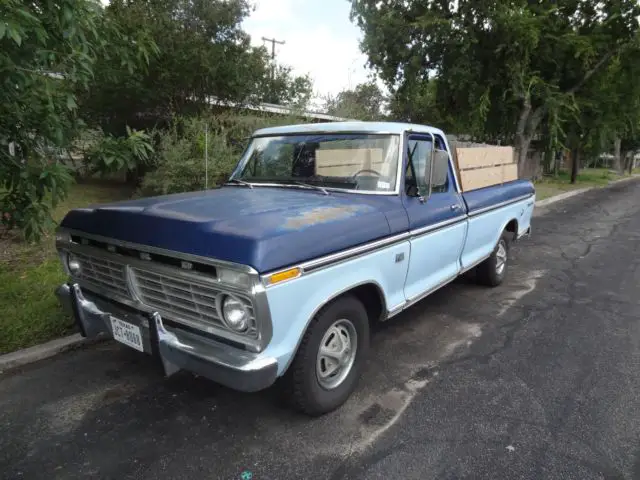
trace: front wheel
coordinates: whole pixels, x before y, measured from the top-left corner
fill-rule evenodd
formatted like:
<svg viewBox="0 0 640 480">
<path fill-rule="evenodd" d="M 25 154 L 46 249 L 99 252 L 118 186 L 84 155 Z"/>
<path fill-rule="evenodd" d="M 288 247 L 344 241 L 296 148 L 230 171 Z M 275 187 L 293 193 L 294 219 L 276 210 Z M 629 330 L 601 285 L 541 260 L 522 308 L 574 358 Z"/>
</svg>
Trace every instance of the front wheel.
<svg viewBox="0 0 640 480">
<path fill-rule="evenodd" d="M 509 249 L 512 234 L 505 231 L 502 234 L 490 257 L 488 258 L 477 267 L 476 275 L 479 283 L 492 287 L 496 287 L 502 283 L 506 275 L 509 257 Z"/>
<path fill-rule="evenodd" d="M 304 413 L 315 416 L 334 410 L 346 401 L 355 388 L 361 372 L 364 358 L 369 346 L 369 325 L 366 309 L 359 300 L 352 296 L 344 296 L 332 302 L 321 310 L 312 321 L 308 328 L 292 363 L 284 378 L 287 395 L 295 408 Z"/>
</svg>

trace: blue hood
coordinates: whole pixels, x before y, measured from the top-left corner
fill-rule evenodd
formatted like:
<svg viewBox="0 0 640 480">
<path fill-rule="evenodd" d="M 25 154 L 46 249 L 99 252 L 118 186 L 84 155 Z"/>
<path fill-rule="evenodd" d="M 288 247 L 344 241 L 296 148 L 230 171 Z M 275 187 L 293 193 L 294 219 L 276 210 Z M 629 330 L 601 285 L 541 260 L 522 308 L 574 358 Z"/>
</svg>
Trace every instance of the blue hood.
<svg viewBox="0 0 640 480">
<path fill-rule="evenodd" d="M 62 223 L 63 227 L 105 237 L 248 265 L 261 272 L 270 271 L 390 235 L 389 223 L 383 211 L 390 200 L 384 197 L 333 193 L 326 195 L 316 191 L 260 187 L 252 189 L 244 187 L 225 187 L 220 189 L 121 202 L 73 210 L 67 214 Z"/>
</svg>

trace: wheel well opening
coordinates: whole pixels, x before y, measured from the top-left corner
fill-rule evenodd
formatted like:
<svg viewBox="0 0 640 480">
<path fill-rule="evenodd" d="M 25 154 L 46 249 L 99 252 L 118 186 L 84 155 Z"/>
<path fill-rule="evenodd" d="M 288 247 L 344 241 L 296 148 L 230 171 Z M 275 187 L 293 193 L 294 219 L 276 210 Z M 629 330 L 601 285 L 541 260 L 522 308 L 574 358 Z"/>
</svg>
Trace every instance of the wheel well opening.
<svg viewBox="0 0 640 480">
<path fill-rule="evenodd" d="M 384 313 L 386 313 L 386 308 L 384 299 L 380 290 L 375 284 L 363 284 L 347 292 L 347 294 L 352 294 L 361 301 L 365 308 L 370 322 L 373 322 L 382 319 Z"/>
<path fill-rule="evenodd" d="M 514 237 L 517 235 L 518 231 L 518 224 L 517 220 L 513 219 L 507 224 L 505 230 L 511 233 L 513 233 Z"/>
</svg>

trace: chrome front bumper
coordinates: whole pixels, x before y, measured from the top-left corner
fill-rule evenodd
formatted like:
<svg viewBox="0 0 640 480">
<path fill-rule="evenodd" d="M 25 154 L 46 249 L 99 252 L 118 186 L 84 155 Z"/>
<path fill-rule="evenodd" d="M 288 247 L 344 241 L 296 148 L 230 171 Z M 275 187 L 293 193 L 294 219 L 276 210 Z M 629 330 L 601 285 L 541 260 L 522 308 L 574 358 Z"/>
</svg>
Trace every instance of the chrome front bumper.
<svg viewBox="0 0 640 480">
<path fill-rule="evenodd" d="M 273 358 L 266 358 L 254 353 L 230 346 L 184 330 L 165 327 L 161 317 L 157 312 L 149 315 L 119 305 L 88 293 L 83 293 L 77 284 L 62 284 L 55 292 L 64 308 L 73 316 L 83 336 L 93 338 L 101 334 L 106 334 L 113 337 L 110 318 L 112 316 L 140 327 L 145 353 L 159 356 L 166 376 L 171 375 L 182 369 L 195 373 L 221 384 L 240 391 L 251 392 L 267 388 L 275 382 L 277 375 L 277 361 Z"/>
</svg>

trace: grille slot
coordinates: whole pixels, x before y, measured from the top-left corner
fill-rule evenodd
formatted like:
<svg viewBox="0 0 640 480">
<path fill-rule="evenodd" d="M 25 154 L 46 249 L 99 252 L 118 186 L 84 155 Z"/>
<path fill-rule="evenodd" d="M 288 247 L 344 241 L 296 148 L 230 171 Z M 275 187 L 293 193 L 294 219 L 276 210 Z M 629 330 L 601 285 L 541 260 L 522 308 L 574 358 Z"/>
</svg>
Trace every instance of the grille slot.
<svg viewBox="0 0 640 480">
<path fill-rule="evenodd" d="M 131 298 L 127 285 L 125 265 L 118 262 L 77 252 L 72 253 L 79 261 L 82 268 L 78 278 L 82 284 L 92 290 L 102 293 L 114 295 L 127 298 Z"/>
<path fill-rule="evenodd" d="M 151 307 L 166 312 L 167 316 L 175 321 L 186 320 L 196 324 L 196 326 L 214 326 L 228 330 L 219 315 L 216 306 L 216 298 L 224 292 L 214 287 L 194 282 L 180 277 L 133 267 L 131 270 L 132 274 L 133 287 L 142 302 Z M 249 331 L 244 334 L 252 337 L 257 336 L 255 316 L 251 303 L 247 298 L 241 295 L 233 294 L 243 299 L 251 316 Z"/>
</svg>

